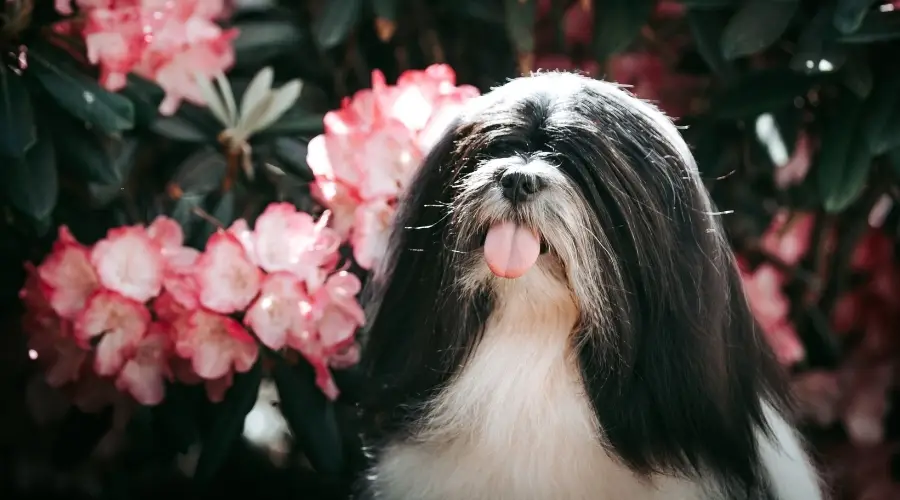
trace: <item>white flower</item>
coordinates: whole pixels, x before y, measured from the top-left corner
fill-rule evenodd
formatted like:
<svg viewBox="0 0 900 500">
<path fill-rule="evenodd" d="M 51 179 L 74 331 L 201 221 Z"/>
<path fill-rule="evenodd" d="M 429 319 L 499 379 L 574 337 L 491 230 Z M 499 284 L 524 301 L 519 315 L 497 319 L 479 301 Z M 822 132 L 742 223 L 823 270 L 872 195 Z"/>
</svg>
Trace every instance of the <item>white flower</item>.
<svg viewBox="0 0 900 500">
<path fill-rule="evenodd" d="M 302 84 L 299 80 L 291 80 L 278 89 L 272 89 L 273 75 L 272 67 L 265 67 L 254 76 L 242 97 L 240 108 L 236 107 L 236 101 L 230 83 L 224 74 L 218 73 L 215 79 L 216 85 L 201 75 L 196 75 L 195 79 L 210 111 L 225 128 L 219 139 L 228 146 L 230 152 L 242 151 L 244 155 L 244 168 L 248 176 L 252 176 L 252 168 L 250 164 L 250 147 L 248 141 L 251 136 L 263 130 L 271 125 L 295 104 L 300 95 Z"/>
</svg>

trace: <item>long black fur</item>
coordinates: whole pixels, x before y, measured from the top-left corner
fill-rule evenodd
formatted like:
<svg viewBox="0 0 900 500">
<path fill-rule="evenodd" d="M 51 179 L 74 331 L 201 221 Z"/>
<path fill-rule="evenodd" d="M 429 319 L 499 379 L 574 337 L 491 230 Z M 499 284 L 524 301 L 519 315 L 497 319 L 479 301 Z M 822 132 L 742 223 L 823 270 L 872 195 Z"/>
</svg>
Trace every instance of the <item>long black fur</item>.
<svg viewBox="0 0 900 500">
<path fill-rule="evenodd" d="M 368 444 L 374 446 L 414 431 L 423 404 L 460 369 L 479 337 L 492 306 L 489 293 L 473 303 L 452 290 L 458 271 L 452 245 L 457 243 L 450 216 L 455 194 L 454 184 L 485 159 L 518 155 L 550 157 L 581 191 L 604 230 L 596 244 L 609 247 L 617 259 L 596 261 L 602 277 L 622 276 L 621 282 L 601 282 L 614 314 L 605 319 L 613 338 L 590 331 L 599 326 L 584 323 L 580 332 L 580 370 L 603 434 L 617 457 L 639 474 L 659 472 L 692 475 L 702 466 L 734 491 L 734 498 L 768 498 L 753 430 L 765 427 L 760 397 L 781 409 L 785 403 L 782 373 L 760 334 L 746 302 L 734 259 L 706 192 L 680 152 L 635 106 L 633 99 L 610 91 L 610 85 L 573 75 L 552 73 L 533 76 L 531 84 L 503 86 L 491 92 L 489 105 L 458 120 L 428 155 L 401 204 L 385 265 L 367 291 L 371 317 L 364 341 L 363 368 L 369 383 L 362 406 Z"/>
</svg>

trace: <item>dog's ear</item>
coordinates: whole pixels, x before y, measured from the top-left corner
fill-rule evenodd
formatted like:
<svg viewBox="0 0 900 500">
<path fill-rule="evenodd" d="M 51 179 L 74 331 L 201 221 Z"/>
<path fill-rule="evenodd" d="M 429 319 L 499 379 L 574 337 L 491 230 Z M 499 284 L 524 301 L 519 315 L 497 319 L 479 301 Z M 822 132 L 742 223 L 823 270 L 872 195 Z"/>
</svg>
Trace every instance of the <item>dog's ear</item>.
<svg viewBox="0 0 900 500">
<path fill-rule="evenodd" d="M 363 335 L 363 351 L 361 366 L 368 387 L 363 391 L 363 413 L 380 420 L 380 428 L 410 417 L 403 411 L 422 401 L 449 376 L 451 366 L 455 366 L 465 354 L 466 333 L 478 326 L 467 313 L 471 300 L 464 301 L 450 284 L 454 258 L 448 232 L 449 214 L 455 181 L 462 173 L 464 166 L 455 153 L 459 125 L 454 123 L 430 151 L 401 200 L 390 237 L 386 258 L 363 293 L 368 323 Z"/>
<path fill-rule="evenodd" d="M 591 176 L 590 185 L 598 187 L 593 195 L 585 194 L 601 221 L 607 254 L 616 255 L 616 263 L 603 262 L 599 276 L 613 276 L 608 266 L 616 266 L 621 283 L 604 283 L 611 316 L 602 331 L 584 331 L 579 354 L 583 376 L 605 438 L 625 462 L 636 470 L 694 472 L 698 466 L 751 482 L 756 482 L 756 431 L 765 427 L 761 398 L 778 407 L 782 390 L 780 369 L 760 335 L 746 300 L 734 259 L 708 195 L 674 128 L 668 131 L 632 110 L 622 108 L 617 121 L 604 128 L 604 138 L 590 141 L 604 146 L 587 156 L 597 163 L 576 168 L 582 176 Z M 608 110 L 630 106 L 625 102 L 607 99 L 597 116 L 609 116 Z M 587 330 L 600 326 L 584 325 Z"/>
</svg>

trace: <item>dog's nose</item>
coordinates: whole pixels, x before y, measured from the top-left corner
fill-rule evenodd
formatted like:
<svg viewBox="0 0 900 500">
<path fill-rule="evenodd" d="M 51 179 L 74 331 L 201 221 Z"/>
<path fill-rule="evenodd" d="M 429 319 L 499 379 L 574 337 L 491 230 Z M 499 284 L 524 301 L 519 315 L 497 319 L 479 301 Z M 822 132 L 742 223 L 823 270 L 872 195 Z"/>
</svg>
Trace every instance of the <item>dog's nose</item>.
<svg viewBox="0 0 900 500">
<path fill-rule="evenodd" d="M 535 194 L 545 187 L 545 184 L 540 177 L 531 173 L 516 171 L 508 171 L 501 176 L 499 181 L 504 197 L 514 203 L 518 203 L 527 201 Z"/>
</svg>

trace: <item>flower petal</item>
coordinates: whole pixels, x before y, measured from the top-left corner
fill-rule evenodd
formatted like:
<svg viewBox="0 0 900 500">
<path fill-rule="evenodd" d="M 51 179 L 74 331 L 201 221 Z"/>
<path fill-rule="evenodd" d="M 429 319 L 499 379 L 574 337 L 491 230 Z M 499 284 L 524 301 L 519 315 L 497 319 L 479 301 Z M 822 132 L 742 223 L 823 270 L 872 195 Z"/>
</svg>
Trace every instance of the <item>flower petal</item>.
<svg viewBox="0 0 900 500">
<path fill-rule="evenodd" d="M 98 288 L 98 276 L 90 261 L 90 252 L 88 248 L 77 242 L 65 226 L 60 226 L 58 239 L 54 244 L 52 251 L 37 269 L 43 294 L 55 312 L 66 319 L 74 319 L 83 308 L 87 299 Z"/>
<path fill-rule="evenodd" d="M 194 373 L 207 380 L 217 379 L 225 376 L 232 371 L 245 372 L 252 367 L 258 357 L 258 349 L 254 340 L 238 322 L 228 317 L 202 310 L 192 312 L 188 318 L 186 328 L 176 332 L 175 350 L 178 355 L 191 360 Z"/>
<path fill-rule="evenodd" d="M 205 251 L 198 260 L 196 266 L 196 277 L 199 288 L 199 300 L 201 305 L 213 311 L 228 314 L 246 308 L 258 293 L 262 275 L 260 269 L 250 261 L 242 245 L 233 235 L 220 230 L 209 239 Z"/>
<path fill-rule="evenodd" d="M 147 229 L 147 236 L 164 250 L 176 250 L 184 245 L 184 235 L 181 226 L 174 220 L 165 216 L 157 216 Z"/>
<path fill-rule="evenodd" d="M 172 378 L 172 373 L 168 363 L 168 356 L 172 348 L 172 338 L 167 326 L 160 323 L 152 323 L 149 328 L 147 335 L 137 344 L 134 356 L 126 362 L 115 382 L 117 389 L 128 393 L 138 402 L 144 405 L 156 405 L 163 401 L 165 393 L 165 380 Z"/>
<path fill-rule="evenodd" d="M 137 226 L 115 228 L 108 231 L 107 237 L 96 244 L 91 253 L 91 262 L 96 267 L 101 284 L 105 287 L 140 302 L 145 302 L 159 294 L 163 282 L 164 262 L 160 248 L 151 238 L 145 229 Z"/>
<path fill-rule="evenodd" d="M 111 290 L 98 290 L 88 301 L 84 310 L 76 319 L 74 333 L 77 340 L 85 347 L 96 342 L 94 368 L 99 375 L 106 376 L 115 375 L 121 368 L 145 334 L 150 324 L 150 313 L 143 305 Z"/>
<path fill-rule="evenodd" d="M 309 299 L 304 292 L 301 284 L 295 276 L 288 273 L 280 272 L 268 275 L 262 285 L 260 295 L 247 312 L 244 318 L 245 325 L 249 326 L 263 344 L 272 349 L 281 349 L 285 345 L 289 331 L 293 329 L 301 328 L 300 324 L 306 320 L 306 313 L 310 308 Z"/>
</svg>

